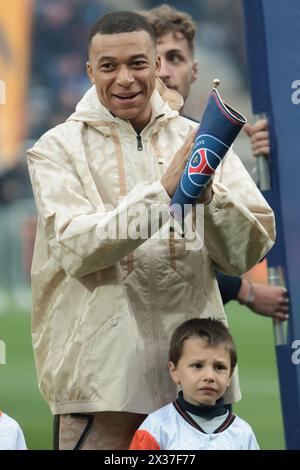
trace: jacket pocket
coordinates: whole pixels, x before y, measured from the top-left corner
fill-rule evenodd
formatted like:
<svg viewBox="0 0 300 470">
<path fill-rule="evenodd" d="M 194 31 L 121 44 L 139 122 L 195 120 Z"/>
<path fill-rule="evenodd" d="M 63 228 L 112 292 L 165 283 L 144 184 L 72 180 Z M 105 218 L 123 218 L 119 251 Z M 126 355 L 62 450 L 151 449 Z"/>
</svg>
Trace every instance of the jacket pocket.
<svg viewBox="0 0 300 470">
<path fill-rule="evenodd" d="M 178 237 L 175 233 L 171 231 L 169 241 L 169 256 L 171 268 L 175 271 L 188 282 L 194 286 L 199 286 L 199 281 L 203 287 L 204 280 L 206 286 L 206 274 L 204 271 L 205 267 L 203 263 L 202 250 L 195 251 L 190 249 L 189 243 L 184 238 L 180 239 Z"/>
</svg>

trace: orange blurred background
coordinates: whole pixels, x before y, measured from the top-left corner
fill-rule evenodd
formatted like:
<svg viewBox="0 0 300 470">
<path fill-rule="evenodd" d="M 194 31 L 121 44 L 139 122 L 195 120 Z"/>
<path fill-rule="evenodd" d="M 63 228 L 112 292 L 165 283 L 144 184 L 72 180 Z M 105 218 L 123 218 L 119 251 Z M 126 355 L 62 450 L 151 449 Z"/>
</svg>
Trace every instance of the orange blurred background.
<svg viewBox="0 0 300 470">
<path fill-rule="evenodd" d="M 5 103 L 0 105 L 0 163 L 2 168 L 12 167 L 18 159 L 26 132 L 25 106 L 28 81 L 31 44 L 31 35 L 34 0 L 0 0 L 0 79 L 2 83 L 2 87 L 5 91 Z"/>
</svg>

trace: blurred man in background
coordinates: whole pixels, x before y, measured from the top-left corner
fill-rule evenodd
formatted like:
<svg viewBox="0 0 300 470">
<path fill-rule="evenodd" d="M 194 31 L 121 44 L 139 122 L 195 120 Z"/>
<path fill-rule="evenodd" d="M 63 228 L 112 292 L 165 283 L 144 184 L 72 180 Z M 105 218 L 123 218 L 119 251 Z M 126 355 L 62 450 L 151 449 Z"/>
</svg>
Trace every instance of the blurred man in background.
<svg viewBox="0 0 300 470">
<path fill-rule="evenodd" d="M 195 59 L 195 46 L 196 24 L 190 15 L 175 9 L 166 3 L 145 13 L 155 31 L 157 39 L 157 50 L 161 60 L 160 77 L 168 88 L 180 93 L 185 102 L 189 95 L 191 85 L 197 80 L 198 70 L 198 65 Z M 285 288 L 255 283 L 241 277 L 233 277 L 217 272 L 217 278 L 222 298 L 224 304 L 231 300 L 237 300 L 242 304 L 247 306 L 256 313 L 280 320 L 288 320 L 288 306 L 289 302 Z M 245 129 L 251 140 L 252 149 L 254 156 L 263 155 L 269 156 L 270 149 L 269 142 L 268 126 L 266 120 L 260 120 L 254 125 L 246 124 Z M 184 116 L 184 106 L 180 109 L 180 114 Z"/>
</svg>

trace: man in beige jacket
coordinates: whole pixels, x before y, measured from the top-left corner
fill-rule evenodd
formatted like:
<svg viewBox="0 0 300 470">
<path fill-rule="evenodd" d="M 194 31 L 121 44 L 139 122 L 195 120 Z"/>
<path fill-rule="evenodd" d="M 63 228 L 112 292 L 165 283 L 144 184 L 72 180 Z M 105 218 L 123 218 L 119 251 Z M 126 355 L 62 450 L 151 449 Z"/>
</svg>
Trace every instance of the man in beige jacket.
<svg viewBox="0 0 300 470">
<path fill-rule="evenodd" d="M 178 183 L 193 142 L 195 123 L 178 115 L 183 103 L 181 96 L 157 81 L 160 62 L 156 54 L 155 39 L 152 28 L 144 18 L 132 12 L 113 12 L 99 19 L 90 32 L 88 74 L 93 85 L 76 107 L 76 111 L 67 121 L 46 133 L 28 153 L 28 163 L 39 216 L 32 271 L 33 311 L 32 331 L 39 385 L 55 417 L 57 449 L 127 449 L 135 430 L 146 415 L 173 399 L 176 393 L 167 373 L 167 350 L 170 337 L 175 327 L 185 319 L 197 316 L 218 318 L 227 323 L 215 276 L 215 268 L 232 275 L 243 273 L 257 263 L 273 245 L 275 236 L 274 218 L 272 212 L 234 152 L 231 148 L 215 174 L 213 183 L 203 195 L 205 232 L 204 241 L 196 250 L 188 250 L 185 237 L 177 237 L 168 213 L 168 205 Z M 226 396 L 227 403 L 241 398 L 236 377 Z"/>
</svg>

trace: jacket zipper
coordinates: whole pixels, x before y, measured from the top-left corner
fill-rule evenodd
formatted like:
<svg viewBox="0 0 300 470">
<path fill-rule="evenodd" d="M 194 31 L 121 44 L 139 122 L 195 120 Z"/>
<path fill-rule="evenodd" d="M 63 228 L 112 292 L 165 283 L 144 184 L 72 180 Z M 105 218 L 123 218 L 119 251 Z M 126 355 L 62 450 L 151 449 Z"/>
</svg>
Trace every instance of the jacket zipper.
<svg viewBox="0 0 300 470">
<path fill-rule="evenodd" d="M 157 163 L 158 163 L 159 174 L 160 178 L 164 175 L 163 162 L 158 161 Z"/>
<path fill-rule="evenodd" d="M 138 151 L 143 151 L 143 147 L 142 138 L 140 134 L 138 134 L 137 137 L 137 147 Z"/>
<path fill-rule="evenodd" d="M 137 148 L 139 151 L 143 151 L 143 149 L 142 136 L 139 134 L 137 134 Z M 165 114 L 162 114 L 158 115 L 155 119 L 156 123 L 159 119 L 160 118 L 164 116 L 164 115 Z M 146 127 L 148 127 L 147 125 Z"/>
<path fill-rule="evenodd" d="M 157 291 L 156 286 L 157 282 L 156 277 L 156 264 L 153 252 L 153 248 L 150 240 L 150 252 L 149 250 L 150 258 L 150 285 L 152 289 L 151 298 L 152 326 L 153 330 L 154 342 L 154 350 L 155 364 L 157 383 L 157 390 L 158 400 L 159 406 L 161 406 L 162 400 L 162 393 L 163 389 L 161 373 L 161 358 L 160 343 L 159 324 L 159 320 L 157 300 Z"/>
</svg>

